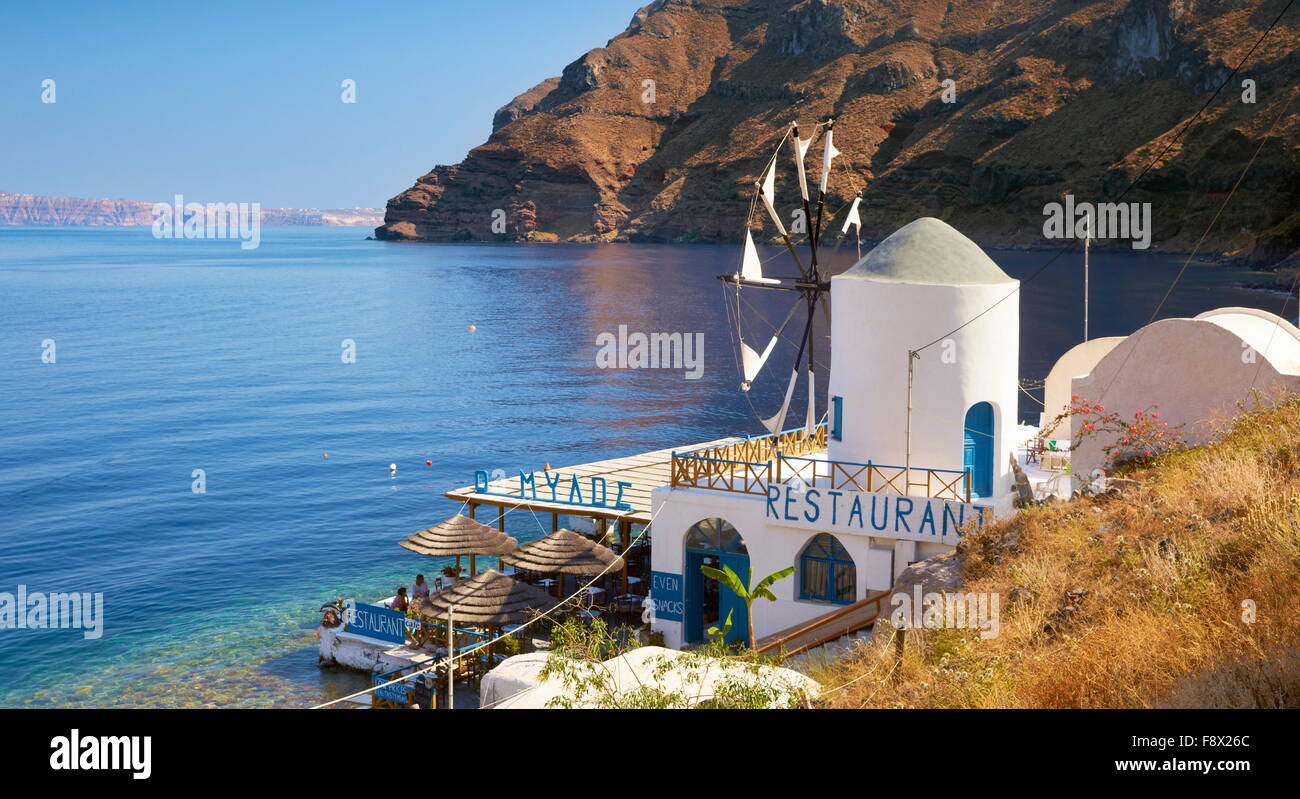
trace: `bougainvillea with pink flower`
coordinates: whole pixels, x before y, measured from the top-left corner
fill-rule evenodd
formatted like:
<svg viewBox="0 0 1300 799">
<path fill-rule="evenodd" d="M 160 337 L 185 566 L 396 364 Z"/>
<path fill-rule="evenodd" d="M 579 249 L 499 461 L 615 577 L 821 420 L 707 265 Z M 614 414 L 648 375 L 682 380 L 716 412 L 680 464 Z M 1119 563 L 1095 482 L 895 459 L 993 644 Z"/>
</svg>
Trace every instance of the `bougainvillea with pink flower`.
<svg viewBox="0 0 1300 799">
<path fill-rule="evenodd" d="M 1050 436 L 1066 419 L 1080 417 L 1071 447 L 1076 449 L 1084 439 L 1093 436 L 1102 436 L 1107 443 L 1102 445 L 1107 471 L 1125 465 L 1143 465 L 1151 462 L 1161 455 L 1186 448 L 1183 424 L 1171 426 L 1162 418 L 1157 406 L 1134 412 L 1132 419 L 1125 419 L 1117 412 L 1107 411 L 1104 405 L 1073 395 L 1069 404 L 1043 431 L 1043 436 Z"/>
</svg>

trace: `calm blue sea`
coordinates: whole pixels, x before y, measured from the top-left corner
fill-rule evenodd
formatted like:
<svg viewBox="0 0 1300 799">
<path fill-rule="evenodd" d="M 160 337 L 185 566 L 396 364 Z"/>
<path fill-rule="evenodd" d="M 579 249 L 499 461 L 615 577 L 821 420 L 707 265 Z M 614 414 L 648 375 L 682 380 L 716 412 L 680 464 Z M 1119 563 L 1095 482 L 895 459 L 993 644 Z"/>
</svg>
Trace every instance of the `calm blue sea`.
<svg viewBox="0 0 1300 799">
<path fill-rule="evenodd" d="M 470 483 L 474 469 L 537 469 L 760 430 L 747 401 L 738 391 L 732 338 L 715 274 L 736 268 L 733 248 L 632 245 L 434 245 L 373 242 L 357 228 L 265 228 L 260 249 L 243 251 L 235 240 L 155 240 L 147 228 L 0 228 L 0 590 L 103 592 L 106 622 L 102 640 L 87 640 L 73 630 L 0 630 L 0 706 L 305 706 L 366 684 L 359 677 L 316 668 L 314 630 L 321 602 L 340 595 L 372 600 L 444 565 L 397 547 L 397 540 L 458 511 L 440 492 Z M 1080 265 L 1063 258 L 1022 293 L 1022 373 L 1038 378 L 1081 334 Z M 1092 335 L 1121 335 L 1144 323 L 1180 265 L 1175 259 L 1094 254 Z M 705 375 L 690 382 L 678 371 L 611 371 L 596 368 L 596 336 L 624 324 L 632 331 L 704 332 Z M 1241 275 L 1194 265 L 1163 315 L 1189 315 L 1223 304 L 1280 309 L 1282 297 L 1229 287 Z M 1048 255 L 992 252 L 1016 278 L 1032 272 Z M 780 292 L 755 292 L 753 315 L 779 321 L 786 309 Z M 507 518 L 507 530 L 525 540 L 541 533 L 536 521 L 518 511 Z M 777 380 L 756 389 L 754 401 L 766 413 L 779 403 Z M 191 492 L 195 469 L 205 470 L 206 494 Z M 340 359 L 344 339 L 355 341 L 356 363 Z M 56 363 L 41 362 L 46 339 L 55 341 Z"/>
</svg>

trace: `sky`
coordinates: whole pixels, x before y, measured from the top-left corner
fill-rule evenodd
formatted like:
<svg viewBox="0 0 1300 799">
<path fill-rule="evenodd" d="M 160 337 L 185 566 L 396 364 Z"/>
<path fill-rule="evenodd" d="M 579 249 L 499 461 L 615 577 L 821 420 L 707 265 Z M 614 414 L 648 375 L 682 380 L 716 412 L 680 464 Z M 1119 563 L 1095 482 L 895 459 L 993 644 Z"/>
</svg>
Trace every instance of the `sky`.
<svg viewBox="0 0 1300 799">
<path fill-rule="evenodd" d="M 159 201 L 181 194 L 195 202 L 260 202 L 263 207 L 327 208 L 380 207 L 436 165 L 456 163 L 489 136 L 494 110 L 622 31 L 645 0 L 385 0 L 373 4 L 332 2 L 53 2 L 0 2 L 0 191 L 43 195 Z M 355 103 L 343 103 L 344 80 L 355 80 Z M 54 103 L 42 102 L 45 80 L 54 80 Z"/>
</svg>

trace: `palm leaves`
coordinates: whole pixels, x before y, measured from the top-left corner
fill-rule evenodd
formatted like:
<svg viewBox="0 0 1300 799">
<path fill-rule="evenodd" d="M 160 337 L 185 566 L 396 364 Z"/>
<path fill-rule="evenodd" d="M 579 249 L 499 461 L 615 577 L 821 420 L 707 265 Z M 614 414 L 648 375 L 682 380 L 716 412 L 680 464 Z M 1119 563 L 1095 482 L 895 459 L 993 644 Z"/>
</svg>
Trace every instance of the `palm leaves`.
<svg viewBox="0 0 1300 799">
<path fill-rule="evenodd" d="M 752 612 L 752 606 L 755 599 L 762 598 L 775 602 L 778 597 L 769 589 L 774 583 L 791 575 L 796 570 L 793 566 L 784 568 L 765 577 L 752 587 L 747 586 L 729 566 L 723 565 L 721 570 L 701 564 L 701 572 L 706 576 L 723 584 L 745 602 L 747 610 L 748 634 L 747 646 L 753 650 L 755 643 Z M 724 637 L 731 626 L 731 616 L 730 611 L 723 630 Z M 753 579 L 753 571 L 751 566 L 749 580 Z M 709 630 L 712 635 L 716 627 Z"/>
</svg>

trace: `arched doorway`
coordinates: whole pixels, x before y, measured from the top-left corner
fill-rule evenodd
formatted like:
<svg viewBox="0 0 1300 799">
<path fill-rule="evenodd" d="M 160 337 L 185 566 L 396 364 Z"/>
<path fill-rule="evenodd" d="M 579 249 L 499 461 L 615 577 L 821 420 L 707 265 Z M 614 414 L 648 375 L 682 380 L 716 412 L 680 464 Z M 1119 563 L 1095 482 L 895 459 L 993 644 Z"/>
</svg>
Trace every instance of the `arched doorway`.
<svg viewBox="0 0 1300 799">
<path fill-rule="evenodd" d="M 684 610 L 685 640 L 690 643 L 704 640 L 709 627 L 722 625 L 730 612 L 732 617 L 732 628 L 727 640 L 744 641 L 747 633 L 748 618 L 747 609 L 742 599 L 727 587 L 710 578 L 705 577 L 700 567 L 707 566 L 718 569 L 728 566 L 748 585 L 750 578 L 749 558 L 744 542 L 737 530 L 726 519 L 710 518 L 701 521 L 691 527 L 685 536 L 684 583 Z"/>
<path fill-rule="evenodd" d="M 969 469 L 971 474 L 971 492 L 974 497 L 989 497 L 992 493 L 992 488 L 994 449 L 994 410 L 989 402 L 980 402 L 972 406 L 966 413 L 964 427 L 964 468 Z"/>
</svg>

